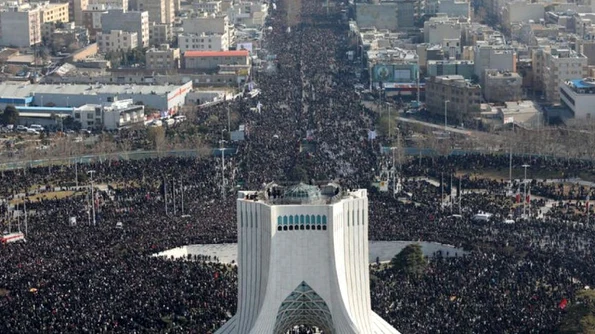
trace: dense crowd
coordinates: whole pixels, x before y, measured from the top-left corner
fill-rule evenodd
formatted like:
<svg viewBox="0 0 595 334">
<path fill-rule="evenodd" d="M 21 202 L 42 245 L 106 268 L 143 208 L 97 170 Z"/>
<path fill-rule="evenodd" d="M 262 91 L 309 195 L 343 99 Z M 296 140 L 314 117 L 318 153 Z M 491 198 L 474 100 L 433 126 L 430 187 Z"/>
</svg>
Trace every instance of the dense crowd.
<svg viewBox="0 0 595 334">
<path fill-rule="evenodd" d="M 3 223 L 28 202 L 28 242 L 0 245 L 0 333 L 82 332 L 137 333 L 212 333 L 235 312 L 237 269 L 205 257 L 171 260 L 150 256 L 160 251 L 188 244 L 232 242 L 236 241 L 235 186 L 254 189 L 271 180 L 290 181 L 337 180 L 347 187 L 369 187 L 383 159 L 367 135 L 377 121 L 373 113 L 361 106 L 353 89 L 355 68 L 347 60 L 347 27 L 334 15 L 326 16 L 319 2 L 303 2 L 299 18 L 304 22 L 288 29 L 285 19 L 290 9 L 281 2 L 270 12 L 264 44 L 275 65 L 254 72 L 261 94 L 255 98 L 240 98 L 199 110 L 198 123 L 211 119 L 207 140 L 217 145 L 226 126 L 226 114 L 230 109 L 249 130 L 246 141 L 236 144 L 237 153 L 226 156 L 223 169 L 220 157 L 206 156 L 107 161 L 2 172 L 0 183 Z M 552 333 L 565 311 L 559 302 L 572 299 L 577 289 L 594 284 L 593 224 L 587 222 L 581 201 L 590 191 L 589 185 L 577 184 L 561 188 L 557 184 L 530 175 L 533 198 L 529 210 L 536 218 L 547 199 L 563 202 L 537 218 L 502 224 L 500 219 L 485 223 L 473 222 L 472 215 L 482 209 L 503 218 L 514 214 L 520 204 L 503 190 L 509 181 L 481 178 L 471 172 L 488 169 L 506 170 L 510 164 L 507 155 L 462 155 L 426 158 L 406 163 L 401 170 L 404 197 L 370 190 L 370 240 L 421 240 L 452 244 L 462 251 L 455 257 L 434 257 L 423 275 L 414 279 L 388 270 L 373 270 L 371 278 L 373 309 L 403 333 Z M 514 157 L 515 167 L 527 163 L 562 179 L 587 174 L 594 168 L 591 162 Z M 436 187 L 418 176 L 436 179 L 448 178 L 463 170 L 460 196 L 443 206 L 443 194 L 452 191 L 450 181 Z M 91 178 L 96 186 L 92 199 L 88 188 Z M 55 187 L 70 193 L 65 197 L 56 196 Z M 308 333 L 312 329 L 298 326 L 294 333 Z M 222 192 L 222 171 L 229 183 Z M 508 189 L 521 187 L 517 179 Z M 97 213 L 93 223 L 91 206 Z"/>
</svg>

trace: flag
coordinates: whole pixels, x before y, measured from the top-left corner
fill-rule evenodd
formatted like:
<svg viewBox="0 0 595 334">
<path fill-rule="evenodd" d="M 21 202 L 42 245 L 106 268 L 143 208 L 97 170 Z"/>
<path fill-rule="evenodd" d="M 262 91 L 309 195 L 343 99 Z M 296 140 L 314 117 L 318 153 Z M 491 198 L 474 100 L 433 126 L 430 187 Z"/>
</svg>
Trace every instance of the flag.
<svg viewBox="0 0 595 334">
<path fill-rule="evenodd" d="M 214 274 L 214 279 L 218 279 L 219 277 L 219 272 L 216 271 Z"/>
<path fill-rule="evenodd" d="M 521 201 L 521 197 L 520 190 L 521 189 L 517 188 L 516 197 L 516 203 L 520 203 Z"/>
<path fill-rule="evenodd" d="M 568 300 L 565 298 L 563 298 L 558 305 L 559 308 L 563 310 L 564 309 L 565 309 L 568 303 Z"/>
<path fill-rule="evenodd" d="M 526 200 L 527 203 L 530 203 L 530 196 L 531 198 L 530 187 L 527 193 Z"/>
</svg>

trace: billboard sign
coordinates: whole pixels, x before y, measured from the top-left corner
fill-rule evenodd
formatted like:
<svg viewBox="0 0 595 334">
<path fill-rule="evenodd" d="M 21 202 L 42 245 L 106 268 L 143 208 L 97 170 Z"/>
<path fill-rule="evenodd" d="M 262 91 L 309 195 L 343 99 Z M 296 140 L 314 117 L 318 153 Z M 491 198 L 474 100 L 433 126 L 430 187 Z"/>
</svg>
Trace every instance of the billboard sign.
<svg viewBox="0 0 595 334">
<path fill-rule="evenodd" d="M 384 82 L 389 81 L 393 81 L 393 69 L 392 65 L 375 65 L 373 69 L 373 80 L 379 82 L 377 81 L 382 81 Z"/>
<path fill-rule="evenodd" d="M 236 48 L 236 50 L 246 50 L 250 52 L 251 54 L 253 51 L 253 46 L 252 42 L 240 42 L 242 43 L 237 43 Z"/>
</svg>

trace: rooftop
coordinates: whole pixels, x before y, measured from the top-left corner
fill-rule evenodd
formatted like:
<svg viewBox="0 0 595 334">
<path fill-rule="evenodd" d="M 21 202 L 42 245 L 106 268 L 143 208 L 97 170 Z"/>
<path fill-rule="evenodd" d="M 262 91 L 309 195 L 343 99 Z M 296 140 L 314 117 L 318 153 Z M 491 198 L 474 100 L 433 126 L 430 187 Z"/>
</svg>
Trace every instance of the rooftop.
<svg viewBox="0 0 595 334">
<path fill-rule="evenodd" d="M 583 78 L 585 79 L 581 79 L 569 80 L 563 83 L 577 94 L 586 94 L 591 95 L 595 94 L 595 78 Z"/>
<path fill-rule="evenodd" d="M 237 57 L 242 56 L 249 56 L 249 51 L 245 50 L 236 50 L 234 51 L 187 51 L 184 53 L 184 57 L 228 57 L 233 56 Z"/>
<path fill-rule="evenodd" d="M 2 82 L 0 85 L 0 97 L 5 98 L 11 97 L 13 98 L 33 96 L 37 94 L 60 94 L 83 95 L 106 95 L 129 94 L 152 95 L 165 95 L 180 87 L 177 85 L 117 85 L 95 84 L 91 85 L 87 84 L 32 84 L 25 82 Z"/>
<path fill-rule="evenodd" d="M 264 186 L 261 190 L 252 192 L 240 192 L 239 196 L 246 200 L 263 201 L 268 204 L 273 205 L 326 205 L 335 203 L 346 198 L 364 196 L 358 191 L 349 191 L 345 190 L 339 185 L 335 183 L 319 184 L 317 185 L 301 183 L 285 184 L 283 185 L 273 182 Z"/>
</svg>

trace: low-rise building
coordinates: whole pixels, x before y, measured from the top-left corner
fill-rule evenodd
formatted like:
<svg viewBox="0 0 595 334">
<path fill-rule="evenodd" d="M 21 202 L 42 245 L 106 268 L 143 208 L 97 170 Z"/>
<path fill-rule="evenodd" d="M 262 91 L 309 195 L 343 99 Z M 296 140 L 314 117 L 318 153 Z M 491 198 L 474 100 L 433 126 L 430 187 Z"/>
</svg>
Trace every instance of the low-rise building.
<svg viewBox="0 0 595 334">
<path fill-rule="evenodd" d="M 481 101 L 481 86 L 472 83 L 460 75 L 451 75 L 449 76 L 441 76 L 431 77 L 426 82 L 426 103 L 428 111 L 434 114 L 440 115 L 444 115 L 445 111 L 447 112 L 449 123 L 454 123 L 458 124 L 462 122 L 470 116 L 479 113 Z"/>
<path fill-rule="evenodd" d="M 560 100 L 562 104 L 571 110 L 575 118 L 584 119 L 591 119 L 595 118 L 595 78 L 585 78 L 581 79 L 569 80 L 560 84 L 559 86 Z"/>
<path fill-rule="evenodd" d="M 211 70 L 216 70 L 223 65 L 250 65 L 249 51 L 245 50 L 237 50 L 235 51 L 188 51 L 184 53 L 184 64 L 186 69 Z"/>
<path fill-rule="evenodd" d="M 126 99 L 112 102 L 108 102 L 100 104 L 86 104 L 73 109 L 73 118 L 77 121 L 81 123 L 82 128 L 89 129 L 93 129 L 116 130 L 136 124 L 142 124 L 145 120 L 145 109 L 144 105 L 135 105 L 132 99 Z"/>
<path fill-rule="evenodd" d="M 485 77 L 485 83 L 483 87 L 484 99 L 488 102 L 495 102 L 518 101 L 523 97 L 522 84 L 523 78 L 517 73 L 504 71 L 490 70 L 486 70 Z"/>
<path fill-rule="evenodd" d="M 94 82 L 86 84 L 32 84 L 25 82 L 0 82 L 0 107 L 4 107 L 8 104 L 27 106 L 34 104 L 39 105 L 46 105 L 51 104 L 61 107 L 76 107 L 86 104 L 100 104 L 127 99 L 131 99 L 135 102 L 141 102 L 146 106 L 162 111 L 167 111 L 172 114 L 185 104 L 186 96 L 193 88 L 192 81 L 189 80 L 180 85 L 172 85 L 168 80 L 164 80 L 163 84 L 141 85 L 127 84 L 98 84 Z"/>
<path fill-rule="evenodd" d="M 178 44 L 182 53 L 184 53 L 187 51 L 229 51 L 229 40 L 227 34 L 214 33 L 210 33 L 192 34 L 183 33 L 178 35 Z"/>
<path fill-rule="evenodd" d="M 127 32 L 120 30 L 113 30 L 108 33 L 98 32 L 96 36 L 100 54 L 101 53 L 104 53 L 126 51 L 136 48 L 138 45 L 137 32 Z"/>
<path fill-rule="evenodd" d="M 539 107 L 536 102 L 528 100 L 524 100 L 522 101 L 509 101 L 497 106 L 490 106 L 490 109 L 495 110 L 500 121 L 504 124 L 508 124 L 510 123 L 527 128 L 538 128 L 544 119 Z"/>
<path fill-rule="evenodd" d="M 152 48 L 146 51 L 146 68 L 153 70 L 170 70 L 179 68 L 180 58 L 180 49 L 176 48 L 170 48 L 168 44 L 163 44 L 156 48 Z"/>
</svg>

